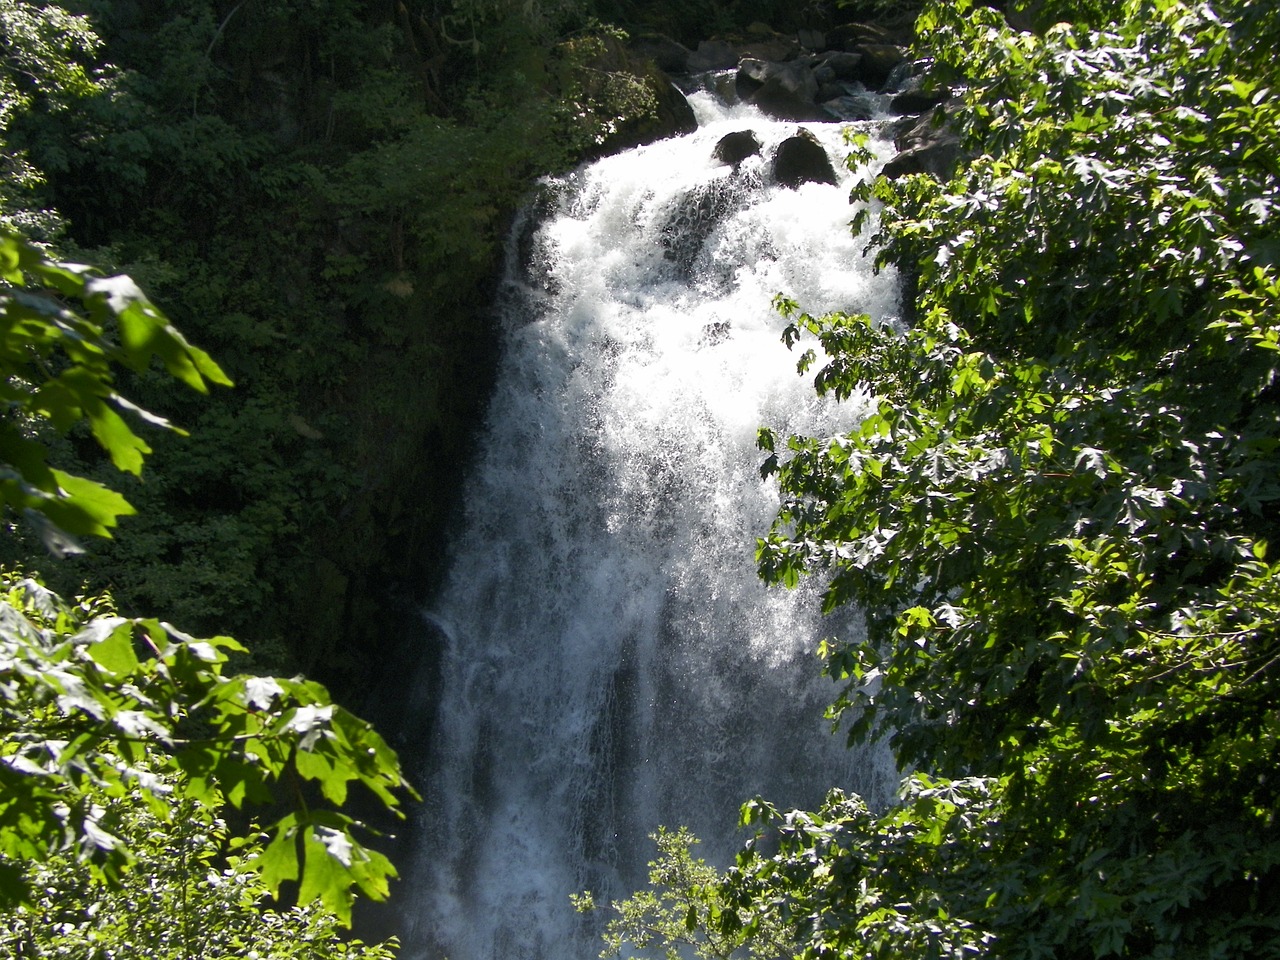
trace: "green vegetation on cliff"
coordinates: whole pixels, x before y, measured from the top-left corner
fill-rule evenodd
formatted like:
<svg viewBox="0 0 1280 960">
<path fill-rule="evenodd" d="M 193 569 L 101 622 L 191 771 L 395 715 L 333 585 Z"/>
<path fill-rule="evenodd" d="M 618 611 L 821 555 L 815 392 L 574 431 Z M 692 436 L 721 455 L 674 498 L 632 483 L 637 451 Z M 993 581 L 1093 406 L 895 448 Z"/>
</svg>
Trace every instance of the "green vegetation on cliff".
<svg viewBox="0 0 1280 960">
<path fill-rule="evenodd" d="M 919 275 L 918 320 L 912 329 L 885 328 L 857 315 L 810 316 L 783 299 L 789 345 L 816 337 L 826 357 L 802 356 L 821 393 L 870 392 L 879 406 L 854 434 L 832 437 L 760 437 L 785 501 L 758 553 L 761 575 L 773 584 L 822 577 L 828 609 L 853 602 L 866 613 L 867 642 L 828 641 L 822 654 L 844 690 L 830 712 L 856 742 L 883 735 L 907 771 L 900 805 L 878 812 L 836 791 L 819 811 L 785 813 L 757 800 L 743 814 L 760 832 L 725 877 L 675 889 L 657 874 L 673 900 L 631 901 L 613 932 L 627 940 L 681 912 L 706 955 L 777 956 L 779 932 L 797 957 L 1260 957 L 1280 954 L 1280 633 L 1280 564 L 1276 560 L 1280 464 L 1280 255 L 1274 235 L 1280 192 L 1276 7 L 1247 0 L 1038 3 L 1035 31 L 1012 30 L 997 12 L 965 1 L 930 3 L 916 29 L 939 78 L 967 88 L 954 118 L 970 158 L 947 184 L 919 175 L 870 188 L 882 204 L 879 258 Z"/>
</svg>

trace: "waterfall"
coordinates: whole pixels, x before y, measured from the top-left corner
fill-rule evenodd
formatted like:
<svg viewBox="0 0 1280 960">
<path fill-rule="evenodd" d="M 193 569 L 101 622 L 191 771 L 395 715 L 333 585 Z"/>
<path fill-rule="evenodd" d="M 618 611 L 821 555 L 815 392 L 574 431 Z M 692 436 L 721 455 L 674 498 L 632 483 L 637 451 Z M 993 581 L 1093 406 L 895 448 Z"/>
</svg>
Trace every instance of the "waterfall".
<svg viewBox="0 0 1280 960">
<path fill-rule="evenodd" d="M 883 757 L 847 751 L 821 717 L 836 688 L 822 677 L 813 651 L 821 637 L 858 631 L 857 615 L 821 619 L 814 589 L 765 589 L 755 577 L 753 547 L 777 508 L 776 490 L 760 479 L 756 427 L 832 434 L 857 422 L 859 404 L 820 401 L 779 339 L 783 323 L 770 304 L 781 291 L 811 310 L 842 309 L 888 316 L 898 309 L 895 279 L 873 274 L 861 239 L 852 238 L 841 124 L 807 124 L 836 163 L 842 184 L 782 188 L 769 179 L 769 157 L 797 125 L 770 121 L 746 107 L 725 108 L 698 93 L 699 131 L 602 160 L 549 182 L 514 231 L 503 294 L 504 350 L 477 466 L 469 482 L 465 526 L 447 584 L 427 615 L 443 642 L 419 843 L 399 895 L 407 907 L 405 957 L 459 960 L 584 960 L 599 953 L 596 922 L 573 913 L 568 897 L 588 888 L 603 902 L 643 886 L 656 827 L 686 825 L 706 841 L 698 854 L 723 863 L 732 855 L 737 807 L 754 794 L 785 805 L 814 805 L 831 785 L 882 798 L 894 777 Z M 735 170 L 712 159 L 715 145 L 727 132 L 752 129 L 764 147 Z"/>
</svg>

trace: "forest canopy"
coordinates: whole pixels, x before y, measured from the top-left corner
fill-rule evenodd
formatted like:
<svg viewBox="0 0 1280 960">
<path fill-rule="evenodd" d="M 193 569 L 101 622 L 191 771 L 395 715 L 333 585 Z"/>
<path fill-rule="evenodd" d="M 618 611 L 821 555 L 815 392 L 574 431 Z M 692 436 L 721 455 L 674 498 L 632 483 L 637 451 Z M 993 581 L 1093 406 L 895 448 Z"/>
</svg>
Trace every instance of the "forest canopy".
<svg viewBox="0 0 1280 960">
<path fill-rule="evenodd" d="M 1033 3 L 1034 29 L 1013 29 L 998 11 L 963 0 L 928 4 L 917 23 L 918 56 L 932 60 L 931 79 L 964 90 L 947 121 L 958 129 L 967 159 L 948 183 L 924 175 L 877 181 L 856 196 L 880 202 L 874 256 L 916 280 L 915 322 L 907 327 L 844 314 L 813 317 L 783 297 L 787 344 L 821 343 L 799 359 L 821 394 L 871 396 L 876 410 L 850 435 L 760 437 L 784 501 L 757 553 L 761 575 L 772 584 L 821 577 L 827 610 L 856 603 L 869 625 L 866 643 L 830 638 L 822 650 L 828 672 L 844 683 L 830 714 L 854 743 L 885 736 L 906 775 L 900 804 L 882 812 L 835 791 L 820 810 L 783 812 L 758 799 L 743 810 L 758 833 L 726 876 L 681 886 L 669 837 L 654 874 L 657 889 L 626 903 L 610 934 L 614 948 L 664 930 L 710 956 L 776 956 L 779 938 L 799 957 L 1241 957 L 1280 953 L 1280 780 L 1280 565 L 1276 556 L 1280 467 L 1280 250 L 1275 241 L 1280 133 L 1276 60 L 1280 20 L 1273 5 L 1245 0 Z"/>
</svg>

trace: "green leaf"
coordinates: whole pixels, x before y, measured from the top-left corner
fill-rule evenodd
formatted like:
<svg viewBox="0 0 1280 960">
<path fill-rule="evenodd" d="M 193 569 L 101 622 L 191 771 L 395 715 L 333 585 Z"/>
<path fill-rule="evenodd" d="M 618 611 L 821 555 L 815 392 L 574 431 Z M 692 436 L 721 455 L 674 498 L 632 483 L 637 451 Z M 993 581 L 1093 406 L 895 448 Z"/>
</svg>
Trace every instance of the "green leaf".
<svg viewBox="0 0 1280 960">
<path fill-rule="evenodd" d="M 118 315 L 122 345 L 129 363 L 134 369 L 145 370 L 154 356 L 158 356 L 170 374 L 201 393 L 207 392 L 207 381 L 226 386 L 232 386 L 232 382 L 205 352 L 194 347 L 134 288 L 126 289 L 127 278 L 112 278 L 113 300 L 123 306 Z M 109 281 L 102 281 L 97 289 L 102 290 Z"/>
<path fill-rule="evenodd" d="M 86 411 L 94 437 L 108 454 L 116 468 L 134 475 L 140 475 L 145 458 L 153 451 L 141 438 L 134 433 L 123 419 L 105 404 L 99 402 L 89 406 Z"/>
<path fill-rule="evenodd" d="M 84 631 L 77 635 L 77 639 L 85 639 L 89 643 L 88 652 L 92 659 L 105 669 L 120 676 L 130 676 L 138 670 L 139 662 L 134 650 L 133 633 L 133 623 L 122 618 L 104 618 L 95 621 Z"/>
<path fill-rule="evenodd" d="M 44 502 L 39 508 L 57 525 L 73 535 L 93 535 L 110 537 L 110 530 L 117 525 L 118 517 L 133 515 L 136 511 L 122 495 L 95 481 L 54 470 L 52 472 L 62 496 L 58 499 Z"/>
<path fill-rule="evenodd" d="M 308 903 L 318 900 L 335 913 L 343 924 L 349 924 L 354 897 L 349 888 L 353 881 L 350 875 L 351 847 L 349 840 L 342 834 L 324 827 L 305 828 L 304 837 L 304 865 L 298 898 L 301 903 Z"/>
<path fill-rule="evenodd" d="M 273 895 L 277 895 L 283 882 L 297 880 L 299 876 L 298 837 L 298 817 L 291 813 L 276 823 L 272 838 L 255 865 L 266 887 Z M 309 897 L 302 902 L 311 902 Z"/>
</svg>

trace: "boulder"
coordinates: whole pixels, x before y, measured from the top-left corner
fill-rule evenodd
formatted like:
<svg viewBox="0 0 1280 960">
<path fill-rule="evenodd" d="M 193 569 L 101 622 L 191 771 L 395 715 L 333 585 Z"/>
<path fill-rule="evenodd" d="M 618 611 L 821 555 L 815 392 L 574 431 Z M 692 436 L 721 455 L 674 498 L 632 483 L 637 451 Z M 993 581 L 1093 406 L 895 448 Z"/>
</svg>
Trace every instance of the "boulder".
<svg viewBox="0 0 1280 960">
<path fill-rule="evenodd" d="M 740 98 L 746 99 L 763 86 L 776 69 L 778 65 L 762 58 L 748 57 L 740 61 L 735 78 L 735 87 Z"/>
<path fill-rule="evenodd" d="M 719 99 L 726 103 L 732 104 L 740 101 L 737 91 L 735 78 L 733 74 L 726 72 L 720 72 L 711 74 L 703 74 L 704 79 L 709 81 L 703 88 L 711 92 Z"/>
<path fill-rule="evenodd" d="M 831 99 L 823 100 L 820 105 L 825 111 L 838 120 L 849 121 L 866 121 L 874 119 L 878 111 L 878 106 L 872 94 L 843 94 Z"/>
<path fill-rule="evenodd" d="M 578 81 L 586 87 L 584 95 L 605 98 L 609 96 L 604 85 L 607 79 L 622 75 L 634 78 L 651 100 L 653 110 L 642 113 L 635 112 L 618 123 L 584 159 L 594 159 L 669 137 L 690 133 L 697 129 L 696 117 L 688 101 L 671 79 L 654 61 L 641 59 L 614 38 L 606 38 L 580 72 Z"/>
<path fill-rule="evenodd" d="M 829 101 L 836 100 L 847 95 L 848 89 L 846 85 L 834 82 L 823 82 L 820 85 L 814 101 L 820 105 L 824 105 Z"/>
<path fill-rule="evenodd" d="M 811 132 L 802 128 L 794 135 L 780 143 L 775 154 L 773 166 L 773 174 L 775 182 L 794 189 L 806 182 L 837 184 L 834 168 L 823 146 Z"/>
<path fill-rule="evenodd" d="M 907 117 L 895 122 L 891 128 L 892 136 L 896 147 L 901 151 L 936 141 L 942 136 L 954 135 L 948 124 L 948 111 L 944 109 L 935 109 L 926 115 L 917 117 Z"/>
<path fill-rule="evenodd" d="M 943 88 L 938 90 L 928 91 L 922 89 L 908 90 L 894 95 L 890 101 L 890 111 L 899 115 L 917 115 L 933 109 L 945 103 L 951 97 L 948 89 Z"/>
<path fill-rule="evenodd" d="M 797 60 L 784 63 L 775 63 L 745 58 L 739 66 L 736 82 L 739 97 L 757 106 L 767 115 L 776 119 L 800 121 L 824 121 L 834 119 L 817 104 L 819 85 L 813 73 L 811 60 Z"/>
<path fill-rule="evenodd" d="M 651 60 L 663 71 L 670 74 L 683 74 L 689 72 L 688 63 L 691 53 L 689 49 L 675 40 L 663 34 L 655 33 L 647 33 L 634 38 L 629 46 L 631 53 L 640 60 Z"/>
<path fill-rule="evenodd" d="M 781 62 L 793 59 L 800 54 L 800 48 L 794 39 L 779 37 L 769 39 L 751 40 L 739 46 L 738 51 L 741 58 L 752 58 L 761 60 Z"/>
<path fill-rule="evenodd" d="M 795 36 L 779 34 L 766 24 L 758 21 L 747 26 L 748 37 L 745 42 L 738 45 L 739 58 L 751 58 L 768 61 L 784 61 L 792 59 L 799 54 L 800 48 Z"/>
<path fill-rule="evenodd" d="M 779 78 L 772 78 L 751 97 L 749 101 L 770 117 L 780 120 L 826 122 L 836 119 L 816 103 L 817 89 L 815 83 L 812 93 L 800 94 Z"/>
<path fill-rule="evenodd" d="M 751 156 L 760 154 L 762 145 L 753 131 L 745 130 L 730 133 L 721 138 L 714 149 L 713 154 L 714 158 L 722 163 L 732 166 L 736 170 L 744 160 Z"/>
<path fill-rule="evenodd" d="M 883 175 L 892 180 L 909 174 L 926 173 L 943 180 L 950 179 L 961 156 L 959 136 L 947 125 L 945 109 L 938 108 L 921 117 L 899 124 L 894 141 L 900 152 L 883 167 Z"/>
<path fill-rule="evenodd" d="M 697 130 L 698 125 L 696 116 L 687 99 L 666 74 L 655 67 L 644 73 L 645 81 L 656 100 L 656 115 L 636 122 L 626 121 L 617 132 L 632 141 L 629 146 L 652 142 L 670 137 L 688 134 Z"/>
<path fill-rule="evenodd" d="M 737 66 L 740 58 L 738 51 L 727 42 L 715 40 L 706 40 L 699 43 L 697 49 L 688 57 L 687 70 L 692 73 L 733 68 Z"/>
<path fill-rule="evenodd" d="M 857 79 L 869 89 L 881 89 L 891 77 L 895 68 L 908 59 L 903 47 L 891 44 L 868 44 L 860 44 L 854 52 L 860 53 L 861 57 L 858 68 L 859 75 Z"/>
<path fill-rule="evenodd" d="M 852 50 L 865 43 L 894 43 L 898 39 L 886 29 L 875 25 L 854 22 L 840 25 L 827 31 L 827 43 L 831 49 L 842 50 Z"/>
<path fill-rule="evenodd" d="M 822 55 L 818 62 L 818 69 L 829 70 L 834 79 L 844 82 L 860 82 L 862 74 L 860 68 L 862 53 L 838 51 L 832 51 Z"/>
<path fill-rule="evenodd" d="M 874 24 L 859 22 L 851 22 L 838 25 L 826 30 L 829 49 L 838 49 L 851 50 L 862 44 L 890 44 L 902 46 L 910 46 L 914 39 L 914 16 L 909 15 L 897 21 L 881 20 Z"/>
<path fill-rule="evenodd" d="M 928 174 L 942 181 L 949 180 L 959 158 L 959 142 L 953 138 L 913 147 L 899 153 L 882 168 L 882 174 L 889 179 L 895 179 L 911 174 Z"/>
<path fill-rule="evenodd" d="M 881 92 L 891 94 L 911 91 L 921 89 L 924 82 L 924 78 L 917 68 L 917 63 L 909 59 L 905 59 L 892 69 L 889 76 L 881 88 Z"/>
<path fill-rule="evenodd" d="M 825 34 L 818 30 L 802 28 L 797 33 L 798 42 L 803 49 L 810 51 L 821 51 L 827 49 L 827 40 Z"/>
</svg>

